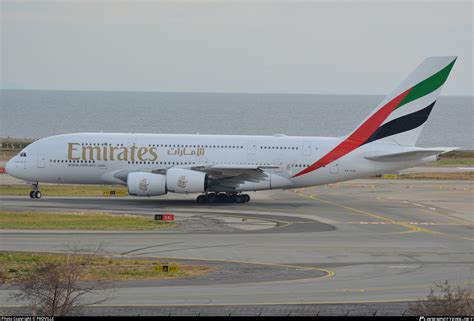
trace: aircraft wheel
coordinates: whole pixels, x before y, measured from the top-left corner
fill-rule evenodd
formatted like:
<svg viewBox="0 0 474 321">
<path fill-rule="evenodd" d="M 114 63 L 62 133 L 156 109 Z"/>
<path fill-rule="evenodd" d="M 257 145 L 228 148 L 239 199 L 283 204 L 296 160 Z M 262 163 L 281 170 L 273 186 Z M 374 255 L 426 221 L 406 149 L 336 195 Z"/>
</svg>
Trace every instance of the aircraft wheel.
<svg viewBox="0 0 474 321">
<path fill-rule="evenodd" d="M 244 203 L 245 201 L 245 197 L 244 199 L 243 195 L 236 195 L 236 203 Z"/>
<path fill-rule="evenodd" d="M 221 193 L 217 195 L 218 202 L 223 203 L 227 203 L 228 201 L 228 197 L 225 193 Z"/>
<path fill-rule="evenodd" d="M 199 195 L 196 199 L 197 203 L 198 203 L 202 204 L 207 202 L 207 199 L 205 195 Z"/>
<path fill-rule="evenodd" d="M 249 202 L 250 200 L 250 196 L 248 194 L 244 194 L 242 195 L 244 198 L 244 202 Z"/>
<path fill-rule="evenodd" d="M 35 198 L 35 191 L 30 191 L 29 195 L 31 199 L 32 197 L 32 199 Z"/>
<path fill-rule="evenodd" d="M 35 191 L 34 194 L 34 198 L 39 199 L 42 197 L 42 193 L 39 191 Z"/>
<path fill-rule="evenodd" d="M 216 194 L 215 193 L 212 193 L 208 194 L 208 203 L 216 203 L 218 200 L 218 198 Z"/>
<path fill-rule="evenodd" d="M 229 195 L 228 196 L 228 202 L 231 203 L 236 203 L 237 195 L 235 194 L 231 194 Z"/>
</svg>

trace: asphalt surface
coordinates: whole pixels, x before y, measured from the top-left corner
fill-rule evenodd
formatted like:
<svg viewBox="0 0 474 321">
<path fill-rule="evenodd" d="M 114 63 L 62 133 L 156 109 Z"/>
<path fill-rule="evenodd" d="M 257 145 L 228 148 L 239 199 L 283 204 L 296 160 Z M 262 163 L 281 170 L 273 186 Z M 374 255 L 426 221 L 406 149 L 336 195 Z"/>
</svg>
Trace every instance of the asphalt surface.
<svg viewBox="0 0 474 321">
<path fill-rule="evenodd" d="M 427 295 L 434 282 L 448 280 L 455 284 L 474 286 L 474 251 L 473 184 L 468 181 L 421 181 L 369 179 L 289 191 L 274 191 L 251 193 L 251 203 L 199 205 L 194 203 L 194 196 L 176 195 L 150 199 L 132 198 L 61 198 L 44 196 L 43 200 L 31 200 L 26 197 L 0 197 L 1 208 L 10 210 L 99 211 L 146 215 L 161 213 L 175 213 L 178 225 L 177 229 L 145 232 L 25 231 L 3 230 L 0 236 L 1 251 L 63 251 L 65 245 L 73 243 L 88 246 L 100 244 L 109 254 L 162 259 L 189 260 L 215 266 L 217 272 L 202 278 L 159 283 L 128 282 L 117 287 L 108 301 L 94 308 L 105 312 L 112 307 L 127 306 L 133 311 L 197 311 L 202 312 L 230 310 L 238 312 L 259 311 L 258 307 L 286 307 L 342 304 L 391 305 L 418 299 Z M 6 300 L 12 289 L 0 287 L 0 305 L 11 307 L 18 303 Z"/>
</svg>

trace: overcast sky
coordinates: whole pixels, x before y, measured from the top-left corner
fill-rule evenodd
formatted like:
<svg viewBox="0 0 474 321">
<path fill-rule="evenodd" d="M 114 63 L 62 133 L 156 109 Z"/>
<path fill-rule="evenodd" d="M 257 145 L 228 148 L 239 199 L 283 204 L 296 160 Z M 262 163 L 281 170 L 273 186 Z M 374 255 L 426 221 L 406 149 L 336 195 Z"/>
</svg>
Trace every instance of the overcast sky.
<svg viewBox="0 0 474 321">
<path fill-rule="evenodd" d="M 1 1 L 1 87 L 12 89 L 46 89 L 222 92 L 283 93 L 356 94 L 386 94 L 427 56 L 440 55 L 455 55 L 459 57 L 443 93 L 449 95 L 473 95 L 473 10 L 471 1 L 305 1 L 251 1 L 241 2 L 219 1 L 49 1 Z"/>
</svg>

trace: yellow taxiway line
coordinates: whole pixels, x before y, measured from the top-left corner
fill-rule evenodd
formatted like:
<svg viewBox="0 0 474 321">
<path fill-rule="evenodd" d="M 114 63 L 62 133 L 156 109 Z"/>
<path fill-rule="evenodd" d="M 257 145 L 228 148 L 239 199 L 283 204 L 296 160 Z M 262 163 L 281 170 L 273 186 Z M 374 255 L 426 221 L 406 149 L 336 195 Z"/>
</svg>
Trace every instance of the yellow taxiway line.
<svg viewBox="0 0 474 321">
<path fill-rule="evenodd" d="M 457 237 L 441 232 L 432 230 L 404 222 L 397 221 L 383 216 L 379 214 L 372 213 L 335 202 L 334 201 L 330 201 L 317 197 L 317 194 L 307 195 L 300 192 L 300 191 L 305 189 L 294 190 L 298 195 L 316 200 L 320 202 L 329 204 L 338 207 L 343 208 L 356 213 L 372 218 L 374 218 L 404 227 L 409 230 L 406 232 L 421 232 L 433 235 L 448 237 L 448 238 L 461 239 L 473 240 L 473 238 L 467 237 Z"/>
</svg>

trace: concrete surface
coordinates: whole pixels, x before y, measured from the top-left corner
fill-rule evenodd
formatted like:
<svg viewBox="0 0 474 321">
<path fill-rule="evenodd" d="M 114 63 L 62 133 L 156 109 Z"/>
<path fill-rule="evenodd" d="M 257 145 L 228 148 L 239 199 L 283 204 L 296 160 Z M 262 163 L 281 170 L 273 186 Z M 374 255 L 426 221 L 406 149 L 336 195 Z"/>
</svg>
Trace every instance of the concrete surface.
<svg viewBox="0 0 474 321">
<path fill-rule="evenodd" d="M 171 258 L 232 266 L 233 274 L 247 277 L 219 277 L 186 282 L 146 284 L 134 283 L 123 284 L 113 290 L 113 296 L 104 304 L 91 308 L 100 313 L 119 306 L 127 306 L 131 311 L 155 314 L 161 311 L 217 313 L 226 309 L 249 315 L 266 307 L 281 307 L 280 311 L 302 311 L 295 308 L 304 306 L 339 307 L 323 311 L 345 311 L 344 307 L 360 304 L 368 309 L 374 304 L 381 315 L 396 306 L 402 311 L 407 302 L 426 296 L 435 281 L 449 280 L 453 283 L 474 286 L 474 247 L 473 184 L 468 181 L 422 181 L 369 179 L 289 191 L 274 191 L 251 193 L 251 203 L 201 205 L 195 204 L 193 195 L 171 195 L 164 198 L 64 198 L 44 196 L 43 200 L 31 200 L 26 197 L 0 197 L 1 209 L 18 210 L 55 210 L 108 211 L 116 214 L 127 213 L 149 215 L 162 212 L 175 213 L 179 223 L 177 229 L 166 231 L 127 232 L 9 231 L 1 231 L 0 242 L 2 251 L 63 251 L 66 244 L 77 243 L 86 246 L 101 244 L 108 253 L 133 257 Z M 0 287 L 0 306 L 12 308 L 19 303 L 6 300 L 13 289 Z M 250 228 L 237 219 L 247 217 Z M 316 314 L 317 308 L 308 308 L 307 312 Z M 274 278 L 265 276 L 265 273 L 279 275 Z"/>
</svg>

